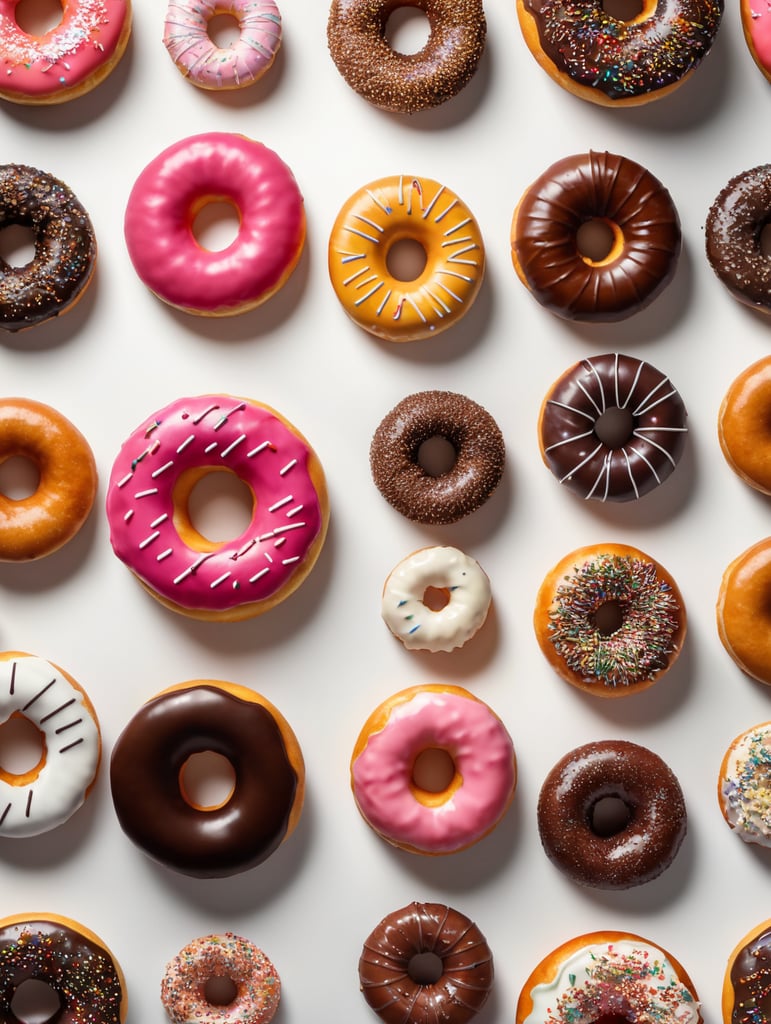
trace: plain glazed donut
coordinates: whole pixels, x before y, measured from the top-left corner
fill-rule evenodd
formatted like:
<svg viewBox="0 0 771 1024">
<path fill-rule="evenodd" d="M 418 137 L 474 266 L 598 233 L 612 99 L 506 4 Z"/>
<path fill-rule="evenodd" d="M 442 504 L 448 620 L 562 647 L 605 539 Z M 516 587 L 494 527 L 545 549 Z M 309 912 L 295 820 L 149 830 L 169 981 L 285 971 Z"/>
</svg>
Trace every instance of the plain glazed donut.
<svg viewBox="0 0 771 1024">
<path fill-rule="evenodd" d="M 681 249 L 680 219 L 668 190 L 649 171 L 630 159 L 606 152 L 591 152 L 561 159 L 549 167 L 526 190 L 516 207 L 511 226 L 512 261 L 520 279 L 540 304 L 561 317 L 575 321 L 612 322 L 627 318 L 648 306 L 673 279 Z M 582 252 L 580 230 L 593 222 L 604 226 L 611 238 L 607 253 L 592 257 Z"/>
<path fill-rule="evenodd" d="M 765 847 L 771 847 L 771 790 L 769 783 L 771 776 L 771 722 L 764 722 L 743 732 L 733 739 L 726 751 L 722 760 L 718 780 L 718 799 L 722 815 L 729 826 L 743 841 Z"/>
<path fill-rule="evenodd" d="M 677 778 L 659 756 L 638 744 L 622 740 L 590 742 L 574 749 L 558 761 L 548 774 L 540 791 L 537 808 L 538 828 L 544 851 L 552 863 L 576 884 L 603 890 L 624 890 L 656 879 L 671 864 L 686 834 L 687 824 L 685 801 Z M 613 830 L 595 825 L 598 805 L 609 799 L 620 801 L 626 808 L 626 820 L 613 822 Z"/>
<path fill-rule="evenodd" d="M 454 97 L 473 77 L 484 49 L 486 25 L 482 0 L 332 0 L 327 29 L 329 51 L 341 75 L 354 91 L 376 107 L 395 113 L 412 113 L 437 106 Z M 394 11 L 403 7 L 413 7 L 423 12 L 430 25 L 430 35 L 424 47 L 415 54 L 399 54 L 388 43 L 385 35 L 389 18 Z"/>
<path fill-rule="evenodd" d="M 313 449 L 295 427 L 272 408 L 257 402 L 219 394 L 177 400 L 143 421 L 122 446 L 108 484 L 106 508 L 114 551 L 156 599 L 170 609 L 195 618 L 235 621 L 264 613 L 290 595 L 308 576 L 323 546 L 329 518 L 329 506 L 323 469 Z M 188 501 L 195 485 L 207 474 L 224 470 L 236 474 L 255 497 L 252 518 L 244 533 L 231 540 L 215 544 L 202 536 L 191 522 Z"/>
<path fill-rule="evenodd" d="M 580 548 L 563 557 L 545 577 L 537 594 L 534 616 L 535 636 L 548 662 L 561 677 L 579 689 L 600 697 L 621 697 L 647 689 L 674 665 L 682 649 L 688 624 L 683 598 L 672 576 L 659 563 L 640 550 L 627 545 L 605 544 Z"/>
<path fill-rule="evenodd" d="M 765 78 L 771 81 L 771 10 L 765 0 L 740 0 L 740 8 L 743 31 L 748 48 L 753 59 Z"/>
<path fill-rule="evenodd" d="M 167 964 L 161 985 L 161 1000 L 168 1017 L 176 1024 L 269 1024 L 278 1008 L 281 990 L 280 978 L 273 964 L 263 951 L 246 939 L 229 932 L 197 938 L 190 942 Z M 225 1006 L 207 999 L 207 983 L 218 978 L 228 979 L 235 989 L 235 996 Z"/>
<path fill-rule="evenodd" d="M 0 988 L 0 1016 L 5 1024 L 26 1024 L 13 1012 L 12 1005 L 18 989 L 27 981 L 36 981 L 48 986 L 56 995 L 60 1003 L 53 1018 L 59 1024 L 121 1024 L 126 1018 L 128 1006 L 126 983 L 120 964 L 101 938 L 85 926 L 68 917 L 48 913 L 40 915 L 19 914 L 0 919 L 0 961 L 3 966 L 3 982 Z"/>
<path fill-rule="evenodd" d="M 750 486 L 766 494 L 771 494 L 771 392 L 771 357 L 764 357 L 748 367 L 734 379 L 723 398 L 718 417 L 718 436 L 721 449 L 729 465 L 740 478 Z"/>
<path fill-rule="evenodd" d="M 85 438 L 75 426 L 60 413 L 45 404 L 22 398 L 0 399 L 0 464 L 13 457 L 20 457 L 31 462 L 38 472 L 37 488 L 30 496 L 14 499 L 0 494 L 0 561 L 14 562 L 34 560 L 53 553 L 74 537 L 86 521 L 94 502 L 98 479 L 93 452 Z"/>
<path fill-rule="evenodd" d="M 545 396 L 540 409 L 538 427 L 539 445 L 543 461 L 558 481 L 581 498 L 605 501 L 634 501 L 649 493 L 665 481 L 676 468 L 685 447 L 687 413 L 681 396 L 668 377 L 652 365 L 637 358 L 616 353 L 610 353 L 584 359 L 572 366 L 555 381 Z"/>
<path fill-rule="evenodd" d="M 188 137 L 167 148 L 146 166 L 131 189 L 125 213 L 124 230 L 130 259 L 141 281 L 161 300 L 188 313 L 206 316 L 229 316 L 244 313 L 265 302 L 283 286 L 298 263 L 304 245 L 306 222 L 303 198 L 292 172 L 276 153 L 262 144 L 235 133 L 213 132 Z M 229 201 L 238 211 L 240 223 L 236 239 L 222 251 L 205 250 L 197 241 L 193 229 L 195 217 L 209 202 Z"/>
<path fill-rule="evenodd" d="M 639 105 L 668 95 L 692 74 L 710 50 L 722 19 L 724 0 L 644 0 L 640 14 L 629 20 L 620 20 L 606 11 L 601 0 L 517 0 L 517 11 L 525 42 L 538 63 L 561 87 L 581 98 L 601 105 L 617 107 Z"/>
<path fill-rule="evenodd" d="M 351 759 L 351 784 L 355 802 L 366 823 L 386 841 L 408 852 L 433 855 L 456 853 L 471 846 L 489 834 L 501 820 L 513 798 L 516 785 L 516 760 L 511 737 L 499 717 L 483 702 L 461 687 L 435 684 L 408 688 L 387 699 L 371 714 L 360 731 Z M 440 791 L 426 787 L 416 769 L 417 760 L 426 752 L 444 751 L 451 763 L 451 779 Z"/>
<path fill-rule="evenodd" d="M 481 1010 L 488 998 L 494 978 L 493 956 L 484 936 L 476 924 L 463 914 L 443 904 L 414 902 L 384 917 L 365 940 L 359 962 L 360 987 L 366 1001 L 385 1024 L 415 1024 L 433 1019 L 448 1024 L 465 1024 Z M 434 982 L 415 981 L 410 972 L 414 959 L 428 953 L 440 958 L 442 969 L 440 977 Z"/>
<path fill-rule="evenodd" d="M 93 228 L 87 212 L 69 187 L 53 176 L 30 166 L 10 164 L 0 166 L 0 229 L 15 226 L 30 228 L 34 242 L 34 258 L 22 267 L 10 266 L 0 257 L 0 328 L 10 331 L 19 331 L 45 322 L 70 310 L 83 295 L 92 279 L 96 263 L 97 249 Z"/>
<path fill-rule="evenodd" d="M 515 1024 L 573 1024 L 577 1021 L 596 1021 L 607 1019 L 656 1021 L 660 1024 L 699 1024 L 702 1019 L 695 987 L 681 963 L 661 947 L 632 933 L 617 931 L 602 931 L 581 935 L 562 944 L 546 956 L 531 973 L 520 992 Z"/>
<path fill-rule="evenodd" d="M 40 105 L 64 102 L 85 94 L 105 79 L 115 67 L 125 51 L 131 31 L 131 0 L 61 0 L 62 18 L 59 23 L 41 36 L 30 35 L 21 29 L 16 18 L 16 12 L 21 0 L 4 0 L 0 5 L 0 98 L 21 104 Z"/>
<path fill-rule="evenodd" d="M 718 634 L 726 650 L 743 672 L 765 684 L 771 684 L 771 637 L 768 596 L 771 589 L 771 538 L 766 538 L 752 545 L 738 556 L 726 567 L 721 580 L 716 609 Z"/>
<path fill-rule="evenodd" d="M 456 194 L 434 180 L 399 175 L 376 180 L 352 195 L 339 212 L 331 231 L 328 250 L 329 273 L 337 298 L 353 321 L 372 334 L 389 341 L 402 342 L 424 339 L 453 326 L 470 308 L 481 286 L 485 265 L 484 248 L 480 230 L 470 210 Z M 404 239 L 411 239 L 425 250 L 426 264 L 415 280 L 406 281 L 395 278 L 388 268 L 389 250 Z"/>
<path fill-rule="evenodd" d="M 121 733 L 113 749 L 110 770 L 113 803 L 122 830 L 147 855 L 174 870 L 193 877 L 214 878 L 236 875 L 263 862 L 289 837 L 298 822 L 304 798 L 305 774 L 302 753 L 290 725 L 266 698 L 246 687 L 220 681 L 202 680 L 178 684 L 163 691 L 142 706 Z M 223 757 L 232 765 L 236 777 L 232 793 L 217 807 L 198 807 L 184 789 L 183 769 L 192 755 L 211 751 Z"/>
<path fill-rule="evenodd" d="M 771 1000 L 768 995 L 771 982 L 771 920 L 765 920 L 747 933 L 734 948 L 729 956 L 723 982 L 722 995 L 722 1017 L 724 1024 L 740 1024 L 754 1022 L 761 1024 L 768 1019 L 771 1012 Z"/>
<path fill-rule="evenodd" d="M 165 19 L 163 42 L 177 69 L 196 87 L 212 90 L 232 90 L 249 86 L 261 78 L 272 65 L 281 44 L 282 32 L 281 16 L 277 4 L 271 0 L 170 0 Z M 218 47 L 209 36 L 209 23 L 220 14 L 230 14 L 238 24 L 239 36 L 230 46 Z"/>
<path fill-rule="evenodd" d="M 370 466 L 374 482 L 384 498 L 398 511 L 410 520 L 428 524 L 451 524 L 478 510 L 491 496 L 502 478 L 505 460 L 505 445 L 500 428 L 487 410 L 466 396 L 448 391 L 424 391 L 409 396 L 399 402 L 382 420 L 374 433 L 370 447 Z M 438 437 L 447 441 L 455 451 L 455 462 L 447 472 L 434 477 L 419 463 L 420 449 L 425 442 Z"/>
</svg>

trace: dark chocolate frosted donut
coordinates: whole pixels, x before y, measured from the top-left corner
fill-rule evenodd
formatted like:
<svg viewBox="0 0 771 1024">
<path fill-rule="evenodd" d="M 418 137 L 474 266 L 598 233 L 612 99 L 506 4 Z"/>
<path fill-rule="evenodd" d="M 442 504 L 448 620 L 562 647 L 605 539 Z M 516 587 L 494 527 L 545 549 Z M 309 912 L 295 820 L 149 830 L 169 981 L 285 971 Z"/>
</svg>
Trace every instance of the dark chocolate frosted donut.
<svg viewBox="0 0 771 1024">
<path fill-rule="evenodd" d="M 370 464 L 374 481 L 384 498 L 403 515 L 414 521 L 430 524 L 447 524 L 455 522 L 475 511 L 490 497 L 500 481 L 504 469 L 505 447 L 501 431 L 494 419 L 481 405 L 460 394 L 444 391 L 424 391 L 406 397 L 389 412 L 376 429 L 370 448 Z M 444 438 L 453 448 L 456 455 L 454 465 L 446 472 L 433 477 L 419 462 L 421 444 L 433 438 Z"/>
<path fill-rule="evenodd" d="M 626 318 L 648 306 L 673 278 L 681 248 L 680 220 L 668 190 L 650 172 L 632 160 L 614 154 L 590 152 L 565 158 L 554 163 L 526 190 L 515 211 L 511 228 L 512 259 L 520 279 L 542 305 L 563 318 L 579 321 L 611 322 Z M 594 260 L 580 251 L 578 230 L 592 220 L 604 224 L 611 238 L 608 254 Z"/>
<path fill-rule="evenodd" d="M 494 974 L 492 953 L 481 931 L 468 917 L 443 904 L 414 902 L 385 917 L 365 941 L 359 963 L 359 974 L 361 989 L 367 1002 L 386 1024 L 421 1024 L 430 1020 L 447 1024 L 464 1024 L 477 1014 L 488 998 Z M 413 979 L 410 969 L 416 957 L 432 953 L 441 960 L 442 974 L 436 981 L 425 983 Z"/>
<path fill-rule="evenodd" d="M 66 311 L 80 298 L 91 279 L 96 259 L 96 241 L 88 214 L 68 186 L 51 175 L 29 166 L 11 164 L 0 166 L 0 230 L 12 226 L 28 227 L 34 235 L 35 257 L 25 266 L 13 267 L 0 258 L 0 328 L 16 331 L 39 324 Z"/>
<path fill-rule="evenodd" d="M 616 740 L 588 743 L 569 752 L 549 772 L 540 791 L 537 809 L 538 828 L 545 853 L 560 870 L 578 884 L 605 890 L 627 889 L 654 879 L 668 867 L 674 858 L 686 833 L 687 823 L 685 801 L 677 778 L 659 756 L 646 748 L 628 741 Z M 607 800 L 621 801 L 626 809 L 626 817 L 611 830 L 601 827 L 596 815 L 600 803 Z"/>
<path fill-rule="evenodd" d="M 648 363 L 634 357 L 611 353 L 584 359 L 569 369 L 551 386 L 542 403 L 538 428 L 541 453 L 545 463 L 559 482 L 584 499 L 619 501 L 636 500 L 666 481 L 677 465 L 685 446 L 687 413 L 682 398 L 667 376 Z"/>
<path fill-rule="evenodd" d="M 771 217 L 771 164 L 764 164 L 739 174 L 732 178 L 721 191 L 710 208 L 706 223 L 706 253 L 713 270 L 735 299 L 766 314 L 771 313 L 771 262 L 761 247 L 761 233 Z"/>
<path fill-rule="evenodd" d="M 729 957 L 723 984 L 722 1007 L 724 1024 L 763 1024 L 771 1018 L 771 920 L 766 920 L 747 934 L 734 949 Z"/>
</svg>

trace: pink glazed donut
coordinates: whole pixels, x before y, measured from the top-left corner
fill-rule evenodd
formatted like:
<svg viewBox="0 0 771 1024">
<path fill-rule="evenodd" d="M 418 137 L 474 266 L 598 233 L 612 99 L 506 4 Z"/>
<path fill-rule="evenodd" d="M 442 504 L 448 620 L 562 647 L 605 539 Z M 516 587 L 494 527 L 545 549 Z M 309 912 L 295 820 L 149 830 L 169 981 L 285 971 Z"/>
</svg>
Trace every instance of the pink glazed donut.
<svg viewBox="0 0 771 1024">
<path fill-rule="evenodd" d="M 512 800 L 516 785 L 516 760 L 512 740 L 501 720 L 486 704 L 461 687 L 435 684 L 410 687 L 385 700 L 369 717 L 358 736 L 351 760 L 351 786 L 356 804 L 365 821 L 386 841 L 408 852 L 431 855 L 457 853 L 482 839 L 497 826 Z M 428 787 L 415 768 L 423 754 L 442 752 L 450 762 L 451 778 L 443 788 Z"/>
<path fill-rule="evenodd" d="M 260 403 L 225 395 L 207 395 L 177 400 L 142 422 L 123 445 L 113 467 L 107 490 L 106 508 L 113 550 L 154 597 L 171 609 L 194 618 L 233 622 L 262 614 L 290 595 L 310 573 L 325 540 L 329 513 L 326 486 L 320 461 L 304 437 L 280 413 Z M 251 522 L 242 534 L 226 542 L 212 542 L 200 534 L 190 520 L 188 501 L 194 488 L 204 475 L 227 470 L 240 478 L 252 492 L 254 500 Z"/>
<path fill-rule="evenodd" d="M 163 151 L 141 172 L 130 193 L 124 220 L 125 237 L 130 258 L 140 279 L 158 298 L 183 311 L 204 316 L 227 316 L 243 313 L 261 304 L 282 287 L 297 264 L 304 244 L 306 225 L 303 198 L 291 170 L 271 149 L 238 133 L 213 132 L 185 138 Z M 223 200 L 234 204 L 241 223 L 235 240 L 222 251 L 205 250 L 197 241 L 193 229 L 196 215 L 209 203 Z"/>
<path fill-rule="evenodd" d="M 759 69 L 766 78 L 771 82 L 771 9 L 766 0 L 740 0 L 741 18 L 745 40 L 751 55 Z"/>
</svg>

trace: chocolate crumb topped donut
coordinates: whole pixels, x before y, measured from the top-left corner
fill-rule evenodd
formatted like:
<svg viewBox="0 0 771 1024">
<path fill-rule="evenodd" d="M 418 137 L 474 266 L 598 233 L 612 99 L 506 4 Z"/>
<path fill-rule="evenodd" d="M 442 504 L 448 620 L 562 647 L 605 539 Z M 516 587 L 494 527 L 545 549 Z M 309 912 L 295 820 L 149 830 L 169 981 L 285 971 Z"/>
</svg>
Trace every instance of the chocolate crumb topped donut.
<svg viewBox="0 0 771 1024">
<path fill-rule="evenodd" d="M 376 429 L 370 448 L 370 462 L 373 479 L 384 498 L 408 519 L 427 524 L 450 524 L 474 512 L 489 499 L 502 477 L 505 459 L 505 446 L 501 431 L 491 414 L 480 405 L 460 393 L 436 390 L 416 393 L 405 398 L 389 412 Z M 435 438 L 443 438 L 455 450 L 455 461 L 449 471 L 433 476 L 419 462 L 421 445 Z"/>
<path fill-rule="evenodd" d="M 385 917 L 365 941 L 359 962 L 359 974 L 361 989 L 366 1001 L 386 1024 L 417 1024 L 430 1021 L 464 1024 L 479 1012 L 488 998 L 494 975 L 492 952 L 478 926 L 460 912 L 442 904 L 413 902 Z M 429 952 L 440 959 L 442 972 L 438 979 L 427 982 L 414 979 L 416 958 Z"/>
<path fill-rule="evenodd" d="M 709 210 L 706 223 L 706 252 L 709 263 L 717 276 L 736 300 L 765 314 L 771 313 L 771 258 L 762 250 L 761 235 L 771 216 L 771 164 L 763 164 L 734 176 L 719 193 Z"/>
<path fill-rule="evenodd" d="M 0 328 L 10 331 L 18 331 L 41 323 L 63 313 L 75 304 L 91 281 L 96 259 L 96 243 L 90 217 L 69 187 L 53 176 L 30 166 L 11 164 L 0 166 L 0 230 L 13 226 L 29 228 L 33 232 L 35 255 L 29 263 L 20 267 L 12 267 L 0 257 Z"/>
</svg>

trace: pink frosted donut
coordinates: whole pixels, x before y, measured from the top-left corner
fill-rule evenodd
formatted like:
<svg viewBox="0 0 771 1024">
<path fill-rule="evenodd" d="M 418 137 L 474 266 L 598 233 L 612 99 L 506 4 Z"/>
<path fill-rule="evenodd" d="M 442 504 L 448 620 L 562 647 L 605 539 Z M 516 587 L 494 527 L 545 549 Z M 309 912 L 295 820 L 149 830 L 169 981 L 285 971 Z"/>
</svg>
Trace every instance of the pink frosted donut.
<svg viewBox="0 0 771 1024">
<path fill-rule="evenodd" d="M 126 48 L 131 29 L 131 0 L 62 0 L 62 18 L 59 24 L 41 36 L 30 35 L 21 29 L 16 18 L 16 12 L 21 0 L 0 0 L 0 98 L 23 104 L 51 104 L 67 101 L 88 91 L 101 82 L 117 64 Z"/>
<path fill-rule="evenodd" d="M 771 82 L 771 9 L 765 0 L 740 0 L 741 19 L 745 38 L 750 53 L 759 69 L 767 79 Z"/>
<path fill-rule="evenodd" d="M 198 88 L 218 90 L 239 89 L 256 82 L 270 68 L 280 47 L 282 30 L 280 12 L 274 0 L 170 0 L 166 16 L 163 41 L 178 70 Z M 218 47 L 209 36 L 209 22 L 217 15 L 230 14 L 238 23 L 239 37 L 231 46 Z"/>
<path fill-rule="evenodd" d="M 140 279 L 160 299 L 187 312 L 208 316 L 224 316 L 242 313 L 264 302 L 283 285 L 298 262 L 304 244 L 306 223 L 303 199 L 293 174 L 276 153 L 262 144 L 235 133 L 214 132 L 188 137 L 165 149 L 142 171 L 131 190 L 125 214 L 124 227 L 129 256 Z M 230 201 L 238 211 L 240 222 L 237 237 L 222 251 L 207 250 L 198 243 L 193 231 L 194 218 L 210 201 Z"/>
<path fill-rule="evenodd" d="M 512 739 L 500 719 L 486 704 L 461 687 L 440 685 L 413 686 L 390 697 L 371 714 L 360 733 L 351 758 L 351 784 L 357 807 L 368 824 L 388 842 L 411 853 L 446 854 L 457 852 L 478 842 L 498 824 L 512 800 L 516 785 L 516 762 Z M 443 751 L 452 762 L 452 778 L 442 790 L 429 789 L 415 773 L 416 764 L 423 753 Z"/>
<path fill-rule="evenodd" d="M 177 400 L 143 421 L 122 446 L 108 482 L 106 507 L 113 549 L 154 597 L 171 609 L 195 618 L 236 621 L 263 613 L 291 594 L 309 574 L 323 546 L 328 520 L 328 501 L 322 465 L 304 437 L 280 413 L 260 403 L 225 395 L 206 395 Z M 209 541 L 198 532 L 189 518 L 188 499 L 203 475 L 226 470 L 240 478 L 254 495 L 252 519 L 243 534 L 222 544 Z"/>
</svg>

